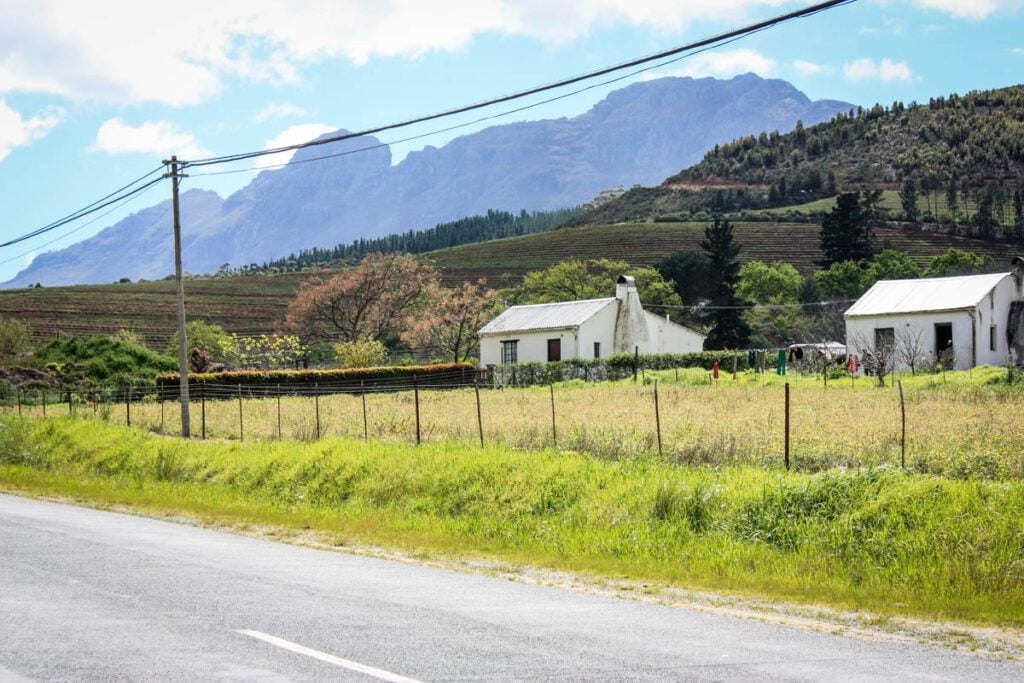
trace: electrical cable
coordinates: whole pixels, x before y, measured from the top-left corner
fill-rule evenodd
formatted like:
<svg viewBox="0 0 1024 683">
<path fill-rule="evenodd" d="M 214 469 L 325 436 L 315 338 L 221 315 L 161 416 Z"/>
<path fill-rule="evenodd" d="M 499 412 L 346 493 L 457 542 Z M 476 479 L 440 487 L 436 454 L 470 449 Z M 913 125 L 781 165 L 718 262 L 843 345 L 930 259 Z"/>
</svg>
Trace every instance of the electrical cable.
<svg viewBox="0 0 1024 683">
<path fill-rule="evenodd" d="M 323 145 L 405 127 L 499 104 L 570 85 L 702 48 L 713 46 L 772 27 L 795 19 L 808 17 L 826 10 L 854 3 L 858 0 L 830 0 L 718 35 L 657 53 L 533 88 L 436 113 L 364 130 L 331 136 L 293 145 L 182 162 L 183 168 L 222 164 Z"/>
<path fill-rule="evenodd" d="M 145 191 L 125 197 L 121 203 L 113 207 L 109 210 L 57 237 L 53 239 L 36 246 L 35 248 L 13 257 L 0 261 L 0 266 L 17 260 L 54 243 L 85 228 L 99 220 L 109 215 L 118 209 L 144 195 L 146 190 L 147 191 L 156 185 L 151 183 L 144 189 Z"/>
<path fill-rule="evenodd" d="M 51 231 L 78 219 L 99 211 L 106 207 L 143 192 L 163 180 L 161 176 L 131 191 L 114 198 L 108 201 L 98 200 L 89 206 L 88 210 L 84 209 L 36 230 L 0 244 L 0 248 L 11 246 Z M 111 193 L 108 198 L 117 193 Z"/>
</svg>

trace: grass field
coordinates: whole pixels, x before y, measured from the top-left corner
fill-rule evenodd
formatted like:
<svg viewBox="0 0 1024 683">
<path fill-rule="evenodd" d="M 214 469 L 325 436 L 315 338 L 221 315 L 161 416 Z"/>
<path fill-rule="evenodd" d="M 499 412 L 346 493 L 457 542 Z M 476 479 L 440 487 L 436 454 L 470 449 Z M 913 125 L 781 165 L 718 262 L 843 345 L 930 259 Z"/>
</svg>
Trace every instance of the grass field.
<svg viewBox="0 0 1024 683">
<path fill-rule="evenodd" d="M 549 266 L 570 257 L 622 259 L 634 266 L 651 266 L 679 249 L 699 251 L 705 223 L 635 223 L 620 225 L 574 228 L 445 249 L 425 255 L 438 266 L 447 285 L 485 278 L 493 288 L 517 285 L 527 272 Z M 121 329 L 131 330 L 143 338 L 152 349 L 164 350 L 176 325 L 174 282 L 159 282 L 14 290 L 0 290 L 0 314 L 17 318 L 28 324 L 35 340 L 44 343 L 60 333 L 78 335 L 111 334 Z M 190 320 L 204 320 L 244 336 L 273 332 L 302 281 L 309 277 L 308 272 L 278 275 L 190 280 L 185 283 L 187 314 Z M 819 226 L 806 223 L 736 223 L 735 238 L 742 247 L 741 260 L 787 260 L 803 272 L 811 272 L 820 258 Z M 919 264 L 953 246 L 989 255 L 1001 268 L 1016 252 L 1010 245 L 894 228 L 882 228 L 877 231 L 878 242 L 909 253 Z"/>
<path fill-rule="evenodd" d="M 662 449 L 666 461 L 682 464 L 755 466 L 768 469 L 784 467 L 784 381 L 791 384 L 791 455 L 793 467 L 802 471 L 819 471 L 835 467 L 899 465 L 903 456 L 899 392 L 893 387 L 877 388 L 871 378 L 837 380 L 824 387 L 820 376 L 740 374 L 735 382 L 727 374 L 714 384 L 703 370 L 645 372 L 644 383 L 623 382 L 591 384 L 568 382 L 554 386 L 555 423 L 552 431 L 552 393 L 548 387 L 480 391 L 484 442 L 528 451 L 552 446 L 609 460 L 639 458 L 658 453 L 653 379 L 658 378 Z M 1019 418 L 1024 385 L 1002 385 L 1006 369 L 980 368 L 973 371 L 902 377 L 907 412 L 906 465 L 911 471 L 961 479 L 1024 479 L 1024 425 Z M 364 428 L 372 441 L 416 442 L 416 415 L 413 391 L 366 395 L 366 425 L 361 396 L 333 395 L 235 400 L 205 401 L 206 437 L 226 441 L 274 439 L 309 441 L 317 439 L 316 402 L 320 412 L 319 437 L 364 438 Z M 420 391 L 421 439 L 426 442 L 480 443 L 474 390 Z M 148 401 L 131 405 L 132 423 L 152 432 L 180 433 L 179 404 Z M 125 424 L 127 409 L 121 402 L 104 406 L 78 405 L 73 408 L 79 415 Z M 202 434 L 203 405 L 196 391 L 192 413 L 193 435 Z M 66 405 L 50 405 L 48 415 L 67 415 L 71 409 Z M 42 405 L 22 407 L 26 415 L 42 416 Z"/>
<path fill-rule="evenodd" d="M 164 514 L 186 514 L 214 524 L 270 525 L 322 534 L 339 546 L 355 541 L 447 556 L 478 557 L 654 583 L 733 592 L 889 614 L 906 614 L 1015 626 L 1024 625 L 1024 486 L 1021 482 L 957 481 L 885 467 L 831 470 L 815 474 L 780 472 L 742 466 L 686 467 L 650 456 L 612 460 L 554 450 L 524 451 L 496 445 L 483 448 L 445 441 L 422 446 L 333 438 L 320 442 L 184 442 L 134 429 L 68 417 L 40 420 L 0 416 L 0 483 L 5 489 L 65 496 Z"/>
</svg>

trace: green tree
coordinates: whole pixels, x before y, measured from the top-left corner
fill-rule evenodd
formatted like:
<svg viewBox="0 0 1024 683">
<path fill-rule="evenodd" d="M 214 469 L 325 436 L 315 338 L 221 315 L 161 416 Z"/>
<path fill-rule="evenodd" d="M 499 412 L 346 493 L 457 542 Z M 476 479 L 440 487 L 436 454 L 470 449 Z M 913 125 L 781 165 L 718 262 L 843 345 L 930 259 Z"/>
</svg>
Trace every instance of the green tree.
<svg viewBox="0 0 1024 683">
<path fill-rule="evenodd" d="M 674 290 L 685 304 L 695 304 L 713 297 L 714 281 L 713 267 L 709 258 L 703 253 L 688 251 L 678 251 L 657 264 L 656 268 L 665 280 L 672 282 Z"/>
<path fill-rule="evenodd" d="M 892 249 L 884 249 L 874 256 L 868 266 L 874 280 L 913 279 L 920 277 L 921 271 L 910 256 L 903 252 Z"/>
<path fill-rule="evenodd" d="M 334 345 L 336 359 L 342 368 L 362 368 L 383 366 L 387 360 L 387 350 L 383 343 L 377 340 L 366 340 L 362 341 L 340 342 Z"/>
<path fill-rule="evenodd" d="M 873 226 L 878 217 L 877 202 L 880 196 L 874 192 L 852 192 L 840 194 L 837 198 L 836 206 L 828 213 L 823 216 L 820 235 L 821 249 L 824 255 L 823 265 L 827 267 L 842 261 L 858 261 L 870 259 L 874 252 L 873 241 Z"/>
<path fill-rule="evenodd" d="M 625 262 L 606 259 L 587 260 L 569 259 L 542 270 L 527 273 L 522 284 L 511 293 L 515 303 L 524 304 L 548 303 L 608 297 L 614 295 L 617 278 L 624 274 L 632 275 L 636 280 L 640 301 L 647 305 L 679 306 L 682 302 L 671 284 L 656 269 L 649 267 L 633 268 Z"/>
<path fill-rule="evenodd" d="M 12 318 L 0 316 L 0 355 L 12 355 L 20 353 L 28 349 L 30 337 L 28 326 L 19 320 Z"/>
<path fill-rule="evenodd" d="M 916 184 L 912 179 L 908 179 L 903 184 L 899 194 L 904 217 L 907 221 L 916 222 L 919 216 L 919 211 L 917 205 L 917 189 Z"/>
<path fill-rule="evenodd" d="M 710 349 L 730 348 L 734 349 L 747 347 L 751 330 L 741 315 L 742 300 L 736 294 L 739 278 L 740 267 L 738 259 L 741 247 L 733 242 L 732 224 L 725 220 L 717 217 L 712 224 L 706 227 L 701 246 L 703 251 L 712 264 L 713 284 L 708 317 L 712 325 L 705 342 L 705 348 Z"/>
<path fill-rule="evenodd" d="M 923 273 L 923 277 L 937 277 L 983 273 L 992 268 L 993 264 L 991 257 L 955 248 L 950 248 L 943 254 L 933 257 Z"/>
<path fill-rule="evenodd" d="M 871 270 L 854 261 L 841 261 L 831 265 L 828 269 L 815 273 L 815 280 L 823 295 L 831 299 L 856 299 L 868 289 L 874 282 L 874 276 Z"/>
<path fill-rule="evenodd" d="M 222 363 L 228 359 L 224 349 L 230 348 L 231 336 L 219 325 L 207 323 L 199 320 L 186 323 L 186 337 L 189 353 L 196 349 L 209 353 L 213 360 Z M 179 339 L 177 330 L 172 336 L 165 353 L 173 358 L 177 358 Z"/>
<path fill-rule="evenodd" d="M 755 260 L 743 265 L 740 270 L 736 293 L 738 297 L 756 304 L 785 304 L 797 302 L 804 279 L 793 266 L 783 261 L 776 261 L 770 264 Z"/>
</svg>

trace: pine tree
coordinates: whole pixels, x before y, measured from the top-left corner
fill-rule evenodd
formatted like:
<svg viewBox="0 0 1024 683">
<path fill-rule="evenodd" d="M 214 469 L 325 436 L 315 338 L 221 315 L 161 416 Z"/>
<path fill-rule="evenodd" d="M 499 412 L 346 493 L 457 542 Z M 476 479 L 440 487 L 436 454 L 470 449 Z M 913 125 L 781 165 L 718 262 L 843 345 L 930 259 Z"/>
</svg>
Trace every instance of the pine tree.
<svg viewBox="0 0 1024 683">
<path fill-rule="evenodd" d="M 873 192 L 853 192 L 840 194 L 837 198 L 836 206 L 827 214 L 822 217 L 822 225 L 820 234 L 821 248 L 825 258 L 822 264 L 826 268 L 835 263 L 848 260 L 857 262 L 870 259 L 874 253 L 872 228 L 876 218 L 877 211 L 875 207 L 879 193 Z"/>
<path fill-rule="evenodd" d="M 736 296 L 736 289 L 739 282 L 740 265 L 738 259 L 740 246 L 733 242 L 732 225 L 726 220 L 717 217 L 713 223 L 706 228 L 701 247 L 711 263 L 712 291 L 710 319 L 712 328 L 705 341 L 705 348 L 710 349 L 728 348 L 732 349 L 743 348 L 748 346 L 751 330 L 742 318 L 740 307 L 743 302 Z"/>
</svg>

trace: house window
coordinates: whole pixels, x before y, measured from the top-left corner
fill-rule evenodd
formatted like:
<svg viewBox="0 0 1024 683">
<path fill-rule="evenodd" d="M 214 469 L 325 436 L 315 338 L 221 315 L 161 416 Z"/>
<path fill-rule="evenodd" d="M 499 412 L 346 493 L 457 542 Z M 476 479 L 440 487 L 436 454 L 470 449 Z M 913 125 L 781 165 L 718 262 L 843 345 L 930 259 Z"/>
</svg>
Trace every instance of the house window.
<svg viewBox="0 0 1024 683">
<path fill-rule="evenodd" d="M 893 350 L 895 343 L 895 339 L 894 328 L 875 328 L 875 347 L 876 351 L 883 349 Z"/>
<path fill-rule="evenodd" d="M 593 346 L 594 354 L 594 359 L 599 359 L 601 356 L 600 352 L 601 350 L 601 346 L 600 342 L 594 342 Z"/>
<path fill-rule="evenodd" d="M 549 339 L 547 342 L 547 348 L 548 362 L 556 362 L 561 360 L 561 339 Z"/>
<path fill-rule="evenodd" d="M 994 324 L 990 326 L 989 345 L 991 351 L 997 351 L 998 345 L 997 329 L 997 325 Z"/>
<path fill-rule="evenodd" d="M 518 340 L 501 341 L 501 363 L 504 365 L 517 364 L 517 350 Z"/>
</svg>

